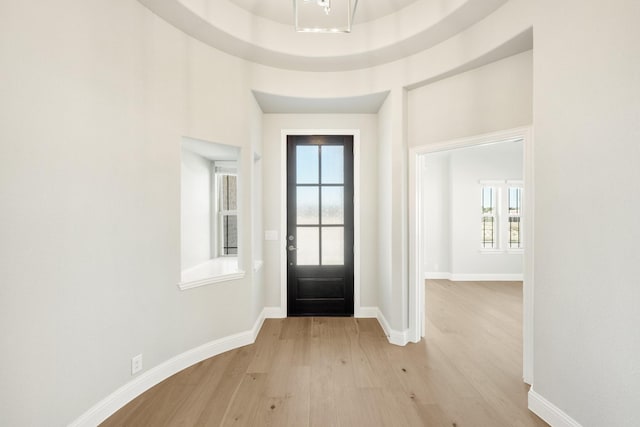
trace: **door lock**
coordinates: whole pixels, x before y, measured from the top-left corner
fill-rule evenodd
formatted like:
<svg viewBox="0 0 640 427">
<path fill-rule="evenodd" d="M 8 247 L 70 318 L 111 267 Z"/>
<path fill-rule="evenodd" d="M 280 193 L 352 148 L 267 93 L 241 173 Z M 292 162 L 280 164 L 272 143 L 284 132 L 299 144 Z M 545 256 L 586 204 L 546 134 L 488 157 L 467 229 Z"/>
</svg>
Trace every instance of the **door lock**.
<svg viewBox="0 0 640 427">
<path fill-rule="evenodd" d="M 289 245 L 288 248 L 289 251 L 294 251 L 298 249 L 292 245 Z"/>
</svg>

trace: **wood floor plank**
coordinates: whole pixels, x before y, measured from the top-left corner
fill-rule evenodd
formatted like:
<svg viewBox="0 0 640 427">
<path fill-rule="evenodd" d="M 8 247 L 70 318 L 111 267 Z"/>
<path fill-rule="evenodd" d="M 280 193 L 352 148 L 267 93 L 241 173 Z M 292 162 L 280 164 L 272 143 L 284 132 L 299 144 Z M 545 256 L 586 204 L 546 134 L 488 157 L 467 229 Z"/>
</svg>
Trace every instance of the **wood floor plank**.
<svg viewBox="0 0 640 427">
<path fill-rule="evenodd" d="M 231 403 L 238 388 L 241 382 L 247 373 L 248 367 L 251 361 L 255 356 L 256 346 L 246 346 L 237 350 L 234 357 L 225 370 L 224 374 L 213 390 L 207 405 L 202 410 L 198 418 L 197 425 L 220 425 L 227 409 Z"/>
<path fill-rule="evenodd" d="M 309 425 L 313 427 L 338 426 L 338 416 L 336 400 L 336 388 L 332 381 L 332 374 L 330 365 L 312 365 L 310 375 L 310 394 L 309 398 L 310 404 Z"/>
<path fill-rule="evenodd" d="M 372 427 L 383 426 L 382 419 L 378 411 L 377 401 L 375 395 L 375 389 L 367 388 L 343 387 L 337 391 L 336 403 L 338 414 L 339 425 L 344 427 L 357 426 L 370 426 Z"/>
<path fill-rule="evenodd" d="M 279 339 L 284 323 L 283 319 L 271 319 L 265 322 L 255 342 L 255 354 L 248 368 L 247 372 L 261 372 L 265 373 L 269 371 L 274 361 L 278 349 Z"/>
<path fill-rule="evenodd" d="M 278 426 L 307 427 L 358 426 L 501 427 L 543 426 L 547 425 L 527 409 L 527 387 L 522 381 L 522 285 L 517 282 L 450 282 L 443 279 L 426 282 L 426 337 L 422 342 L 401 347 L 389 344 L 377 319 L 331 318 L 294 318 L 266 320 L 254 344 L 225 353 L 197 364 L 169 378 L 135 399 L 104 422 L 102 426 Z"/>
<path fill-rule="evenodd" d="M 243 377 L 238 388 L 234 394 L 228 407 L 224 414 L 220 425 L 225 426 L 244 426 L 249 427 L 261 425 L 264 418 L 263 413 L 265 410 L 263 402 L 264 391 L 266 387 L 268 374 L 262 373 L 247 373 Z"/>
</svg>

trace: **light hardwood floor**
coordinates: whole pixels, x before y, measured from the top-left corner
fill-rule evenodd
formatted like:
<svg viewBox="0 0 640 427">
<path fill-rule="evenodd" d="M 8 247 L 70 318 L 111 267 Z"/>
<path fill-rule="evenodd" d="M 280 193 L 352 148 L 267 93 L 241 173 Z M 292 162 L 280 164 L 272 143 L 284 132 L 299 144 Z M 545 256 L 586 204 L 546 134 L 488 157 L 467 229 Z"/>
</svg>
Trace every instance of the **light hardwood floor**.
<svg viewBox="0 0 640 427">
<path fill-rule="evenodd" d="M 427 337 L 420 343 L 400 347 L 389 344 L 376 320 L 345 318 L 295 318 L 266 320 L 255 344 L 222 354 L 193 366 L 162 382 L 134 400 L 106 421 L 103 426 L 353 426 L 546 426 L 544 422 L 527 410 L 527 387 L 522 381 L 522 346 L 521 327 L 522 285 L 518 282 L 452 282 L 444 280 L 429 280 L 426 284 L 427 314 Z"/>
</svg>

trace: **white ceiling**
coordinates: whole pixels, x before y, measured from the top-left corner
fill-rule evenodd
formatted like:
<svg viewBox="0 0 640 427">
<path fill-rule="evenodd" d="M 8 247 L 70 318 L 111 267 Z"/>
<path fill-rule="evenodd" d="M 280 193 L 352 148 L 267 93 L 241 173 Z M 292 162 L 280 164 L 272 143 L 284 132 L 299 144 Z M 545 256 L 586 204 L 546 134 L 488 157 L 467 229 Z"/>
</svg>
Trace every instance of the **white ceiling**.
<svg viewBox="0 0 640 427">
<path fill-rule="evenodd" d="M 267 19 L 287 25 L 292 23 L 293 19 L 293 0 L 227 0 L 254 15 L 260 16 Z M 417 0 L 358 0 L 354 20 L 355 24 L 367 22 L 395 13 Z M 351 0 L 353 5 L 357 0 Z"/>
<path fill-rule="evenodd" d="M 367 68 L 395 61 L 433 47 L 480 21 L 505 4 L 509 0 L 358 0 L 352 31 L 348 34 L 320 34 L 298 33 L 294 30 L 293 0 L 138 0 L 168 22 L 197 39 L 217 49 L 253 62 L 281 69 L 321 72 L 353 70 Z"/>
<path fill-rule="evenodd" d="M 388 92 L 382 92 L 360 96 L 337 98 L 307 98 L 283 96 L 254 91 L 254 96 L 260 107 L 263 113 L 287 113 L 310 114 L 372 114 L 377 113 L 387 97 Z"/>
</svg>

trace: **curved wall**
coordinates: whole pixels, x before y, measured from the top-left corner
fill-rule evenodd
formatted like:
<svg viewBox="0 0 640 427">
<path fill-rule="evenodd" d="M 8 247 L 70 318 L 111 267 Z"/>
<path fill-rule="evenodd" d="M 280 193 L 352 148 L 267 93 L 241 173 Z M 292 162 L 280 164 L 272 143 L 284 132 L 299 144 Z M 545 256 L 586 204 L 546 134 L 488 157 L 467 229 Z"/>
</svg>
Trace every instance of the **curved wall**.
<svg viewBox="0 0 640 427">
<path fill-rule="evenodd" d="M 0 321 L 9 328 L 2 334 L 3 368 L 0 407 L 3 425 L 66 425 L 115 391 L 131 383 L 130 358 L 142 352 L 147 372 L 197 347 L 253 329 L 265 305 L 261 271 L 253 272 L 254 246 L 260 242 L 260 206 L 252 200 L 257 180 L 249 176 L 243 199 L 243 279 L 180 292 L 176 286 L 179 280 L 179 166 L 180 138 L 184 136 L 241 146 L 243 171 L 253 175 L 253 152 L 261 153 L 262 119 L 250 90 L 295 97 L 324 98 L 352 96 L 391 91 L 377 118 L 379 186 L 390 190 L 369 203 L 381 207 L 378 222 L 380 284 L 366 294 L 367 303 L 377 304 L 392 328 L 402 332 L 407 326 L 406 289 L 406 90 L 495 57 L 531 47 L 507 44 L 530 29 L 529 1 L 512 0 L 480 23 L 422 53 L 370 69 L 326 73 L 290 71 L 249 63 L 206 46 L 169 25 L 133 0 L 100 4 L 71 0 L 64 5 L 39 2 L 37 15 L 29 3 L 13 0 L 3 2 L 0 11 L 0 58 L 2 103 L 0 107 L 0 183 L 5 203 L 0 215 L 4 229 L 0 245 L 3 260 Z"/>
<path fill-rule="evenodd" d="M 78 0 L 64 3 L 38 2 L 37 14 L 32 3 L 5 0 L 0 7 L 0 93 L 0 191 L 2 195 L 0 251 L 2 255 L 0 305 L 2 364 L 0 395 L 0 425 L 15 426 L 34 425 L 65 426 L 106 398 L 176 357 L 211 342 L 251 330 L 264 307 L 261 271 L 253 272 L 252 210 L 261 211 L 251 201 L 253 151 L 261 151 L 261 113 L 249 89 L 245 63 L 191 39 L 132 0 L 90 3 Z M 183 136 L 241 146 L 242 170 L 246 175 L 242 201 L 242 266 L 245 278 L 180 292 L 180 141 Z M 131 357 L 143 353 L 144 369 L 136 378 L 131 376 Z"/>
</svg>

